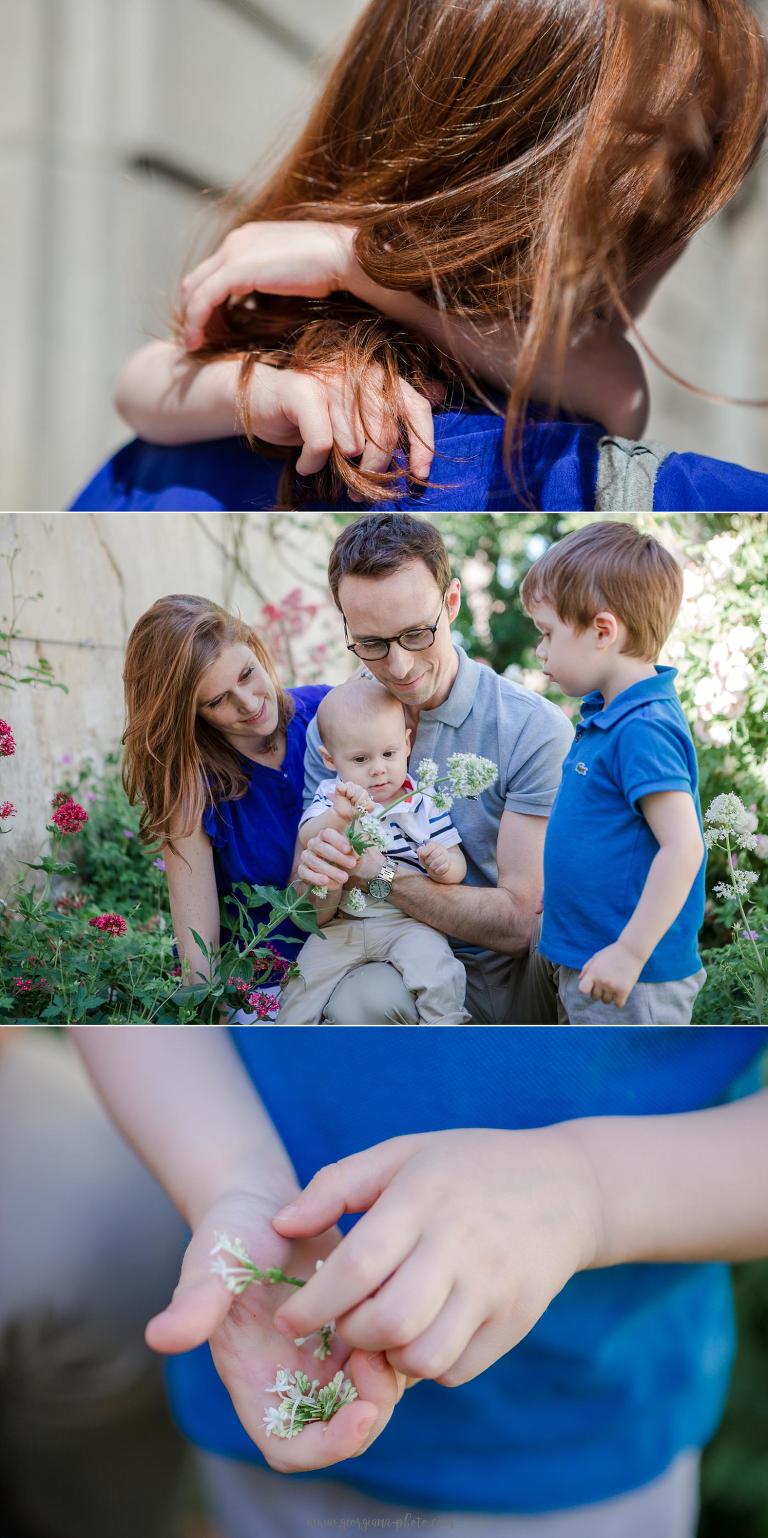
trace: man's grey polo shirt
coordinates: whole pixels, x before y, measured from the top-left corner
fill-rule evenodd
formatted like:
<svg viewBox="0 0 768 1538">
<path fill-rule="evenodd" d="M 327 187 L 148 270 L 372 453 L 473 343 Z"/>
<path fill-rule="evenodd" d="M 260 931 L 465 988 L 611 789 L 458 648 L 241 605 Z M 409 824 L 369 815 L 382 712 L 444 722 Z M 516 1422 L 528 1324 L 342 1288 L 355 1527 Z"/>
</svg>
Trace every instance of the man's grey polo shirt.
<svg viewBox="0 0 768 1538">
<path fill-rule="evenodd" d="M 448 698 L 435 709 L 422 711 L 410 760 L 410 773 L 416 772 L 421 759 L 432 758 L 442 774 L 449 758 L 453 753 L 475 753 L 490 759 L 500 766 L 498 780 L 476 800 L 457 799 L 450 813 L 460 835 L 467 862 L 467 883 L 482 886 L 498 885 L 496 852 L 500 819 L 505 810 L 526 815 L 548 816 L 560 783 L 561 767 L 573 739 L 573 729 L 563 712 L 548 700 L 469 658 L 457 643 L 458 671 Z M 329 774 L 320 757 L 316 717 L 307 729 L 304 803 L 307 807 L 320 780 Z"/>
</svg>

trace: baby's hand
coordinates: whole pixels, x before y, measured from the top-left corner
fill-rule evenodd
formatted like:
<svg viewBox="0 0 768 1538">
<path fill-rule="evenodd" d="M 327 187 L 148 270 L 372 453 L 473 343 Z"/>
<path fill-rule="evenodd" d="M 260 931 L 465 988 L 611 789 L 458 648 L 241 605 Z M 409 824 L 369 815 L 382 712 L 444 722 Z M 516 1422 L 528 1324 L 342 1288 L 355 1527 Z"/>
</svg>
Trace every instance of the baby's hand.
<svg viewBox="0 0 768 1538">
<path fill-rule="evenodd" d="M 182 314 L 185 347 L 192 351 L 202 346 L 208 321 L 215 310 L 230 299 L 248 295 L 256 291 L 269 294 L 322 297 L 349 286 L 351 270 L 355 260 L 353 246 L 356 230 L 350 226 L 308 220 L 304 221 L 260 221 L 247 223 L 230 232 L 214 254 L 199 264 L 182 282 Z"/>
<path fill-rule="evenodd" d="M 449 873 L 451 866 L 451 860 L 448 850 L 445 845 L 436 840 L 431 840 L 418 848 L 418 854 L 420 862 L 430 876 L 441 878 Z"/>
<path fill-rule="evenodd" d="M 608 1003 L 615 1002 L 618 1007 L 623 1007 L 642 970 L 642 961 L 619 941 L 595 953 L 581 969 L 578 991 L 598 1001 Z"/>
<path fill-rule="evenodd" d="M 435 1378 L 448 1387 L 469 1381 L 522 1340 L 573 1273 L 599 1260 L 601 1200 L 597 1181 L 577 1135 L 566 1124 L 528 1131 L 468 1129 L 396 1137 L 321 1169 L 298 1198 L 274 1217 L 273 1226 L 281 1235 L 306 1238 L 324 1234 L 343 1212 L 365 1214 L 328 1257 L 322 1269 L 274 1314 L 275 1327 L 290 1337 L 308 1333 L 333 1317 L 344 1340 L 351 1346 L 384 1351 L 391 1366 L 414 1378 Z"/>
<path fill-rule="evenodd" d="M 298 473 L 306 477 L 322 470 L 335 446 L 348 458 L 359 458 L 359 470 L 382 473 L 388 470 L 398 446 L 397 422 L 384 409 L 383 392 L 384 374 L 380 364 L 370 365 L 362 381 L 366 429 L 354 400 L 354 379 L 339 369 L 313 374 L 257 363 L 251 377 L 248 407 L 250 422 L 254 435 L 269 443 L 282 446 L 303 446 L 296 467 Z M 409 467 L 412 477 L 427 480 L 434 455 L 434 426 L 430 401 L 402 378 L 399 383 L 402 410 L 409 440 Z"/>
<path fill-rule="evenodd" d="M 333 801 L 333 811 L 348 823 L 355 819 L 359 815 L 374 810 L 376 804 L 368 791 L 354 782 L 343 782 L 339 781 L 336 785 Z"/>
</svg>

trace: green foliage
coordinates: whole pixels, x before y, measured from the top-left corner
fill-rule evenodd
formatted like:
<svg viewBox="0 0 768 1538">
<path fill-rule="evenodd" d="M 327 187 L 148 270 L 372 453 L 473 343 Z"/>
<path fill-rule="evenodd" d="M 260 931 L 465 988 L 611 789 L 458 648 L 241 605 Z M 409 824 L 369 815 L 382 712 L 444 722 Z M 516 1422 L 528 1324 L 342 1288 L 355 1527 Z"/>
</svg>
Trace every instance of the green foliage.
<svg viewBox="0 0 768 1538">
<path fill-rule="evenodd" d="M 303 932 L 320 933 L 312 903 L 290 886 L 286 891 L 240 883 L 224 901 L 222 919 L 230 938 L 217 956 L 212 956 L 200 935 L 191 933 L 206 963 L 206 972 L 184 973 L 174 952 L 165 876 L 155 863 L 157 852 L 138 843 L 138 813 L 127 805 L 113 753 L 101 777 L 89 763 L 63 791 L 82 799 L 90 809 L 88 822 L 77 835 L 63 835 L 51 824 L 52 851 L 25 867 L 46 877 L 41 891 L 20 870 L 17 885 L 0 917 L 0 1020 L 41 1023 L 218 1023 L 236 1009 L 266 1011 L 268 1002 L 261 990 L 298 973 L 295 964 L 286 962 L 270 945 L 269 936 L 288 918 Z M 92 925 L 88 920 L 112 914 L 118 934 Z M 267 921 L 254 924 L 254 911 L 268 907 Z"/>
</svg>

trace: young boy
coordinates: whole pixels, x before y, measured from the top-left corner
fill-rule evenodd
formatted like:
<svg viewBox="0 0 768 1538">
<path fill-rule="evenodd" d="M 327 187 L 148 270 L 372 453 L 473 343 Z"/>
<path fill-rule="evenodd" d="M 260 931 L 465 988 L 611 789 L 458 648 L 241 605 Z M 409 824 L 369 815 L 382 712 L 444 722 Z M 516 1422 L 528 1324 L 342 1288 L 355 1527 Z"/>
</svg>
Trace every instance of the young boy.
<svg viewBox="0 0 768 1538">
<path fill-rule="evenodd" d="M 697 949 L 697 934 L 703 919 L 706 859 L 698 794 L 698 769 L 693 743 L 674 688 L 675 669 L 655 664 L 677 615 L 682 597 L 682 575 L 677 563 L 657 540 L 622 522 L 591 523 L 551 547 L 527 572 L 520 595 L 542 638 L 536 651 L 546 673 L 567 695 L 584 696 L 581 717 L 549 822 L 544 853 L 544 911 L 540 950 L 557 968 L 561 1018 L 570 1023 L 688 1024 L 704 975 Z"/>
<path fill-rule="evenodd" d="M 318 910 L 324 936 L 310 936 L 298 956 L 301 977 L 288 984 L 281 997 L 280 1024 L 319 1023 L 325 1005 L 338 982 L 352 968 L 368 961 L 387 961 L 397 968 L 415 999 L 421 1023 L 460 1024 L 469 1018 L 464 1007 L 466 975 L 446 940 L 437 930 L 408 918 L 387 901 L 395 872 L 391 861 L 401 862 L 440 884 L 460 884 L 466 873 L 466 862 L 460 848 L 460 838 L 447 812 L 437 810 L 429 794 L 417 792 L 406 771 L 411 739 L 402 704 L 374 679 L 357 677 L 333 689 L 322 701 L 317 714 L 323 762 L 337 777 L 321 781 L 300 823 L 299 839 L 303 846 L 320 830 L 329 826 L 343 834 L 356 816 L 388 805 L 410 790 L 385 821 L 387 840 L 385 849 L 366 852 L 365 862 L 376 865 L 361 899 L 361 888 L 344 888 Z"/>
</svg>

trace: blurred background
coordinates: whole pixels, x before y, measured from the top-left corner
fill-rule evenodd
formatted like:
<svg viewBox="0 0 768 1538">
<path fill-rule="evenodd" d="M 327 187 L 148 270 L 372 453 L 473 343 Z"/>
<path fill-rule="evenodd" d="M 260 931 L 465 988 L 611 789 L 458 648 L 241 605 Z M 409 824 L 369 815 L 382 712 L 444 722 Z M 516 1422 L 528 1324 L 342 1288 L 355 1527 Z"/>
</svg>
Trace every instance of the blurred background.
<svg viewBox="0 0 768 1538">
<path fill-rule="evenodd" d="M 0 508 L 42 509 L 65 507 L 99 462 L 129 435 L 110 407 L 115 375 L 126 355 L 149 336 L 164 334 L 176 284 L 205 240 L 214 195 L 262 162 L 270 165 L 302 122 L 319 83 L 363 0 L 54 0 L 0 0 L 3 42 L 0 141 L 4 217 L 0 246 L 0 283 L 4 297 L 4 364 L 0 389 Z M 768 172 L 764 157 L 730 208 L 699 235 L 653 301 L 641 329 L 668 365 L 701 387 L 740 397 L 768 397 L 768 303 L 764 279 L 768 257 Z M 765 411 L 712 404 L 682 389 L 650 365 L 653 405 L 649 434 L 680 450 L 695 450 L 768 471 L 768 416 Z M 753 0 L 764 25 L 768 0 Z"/>
</svg>

